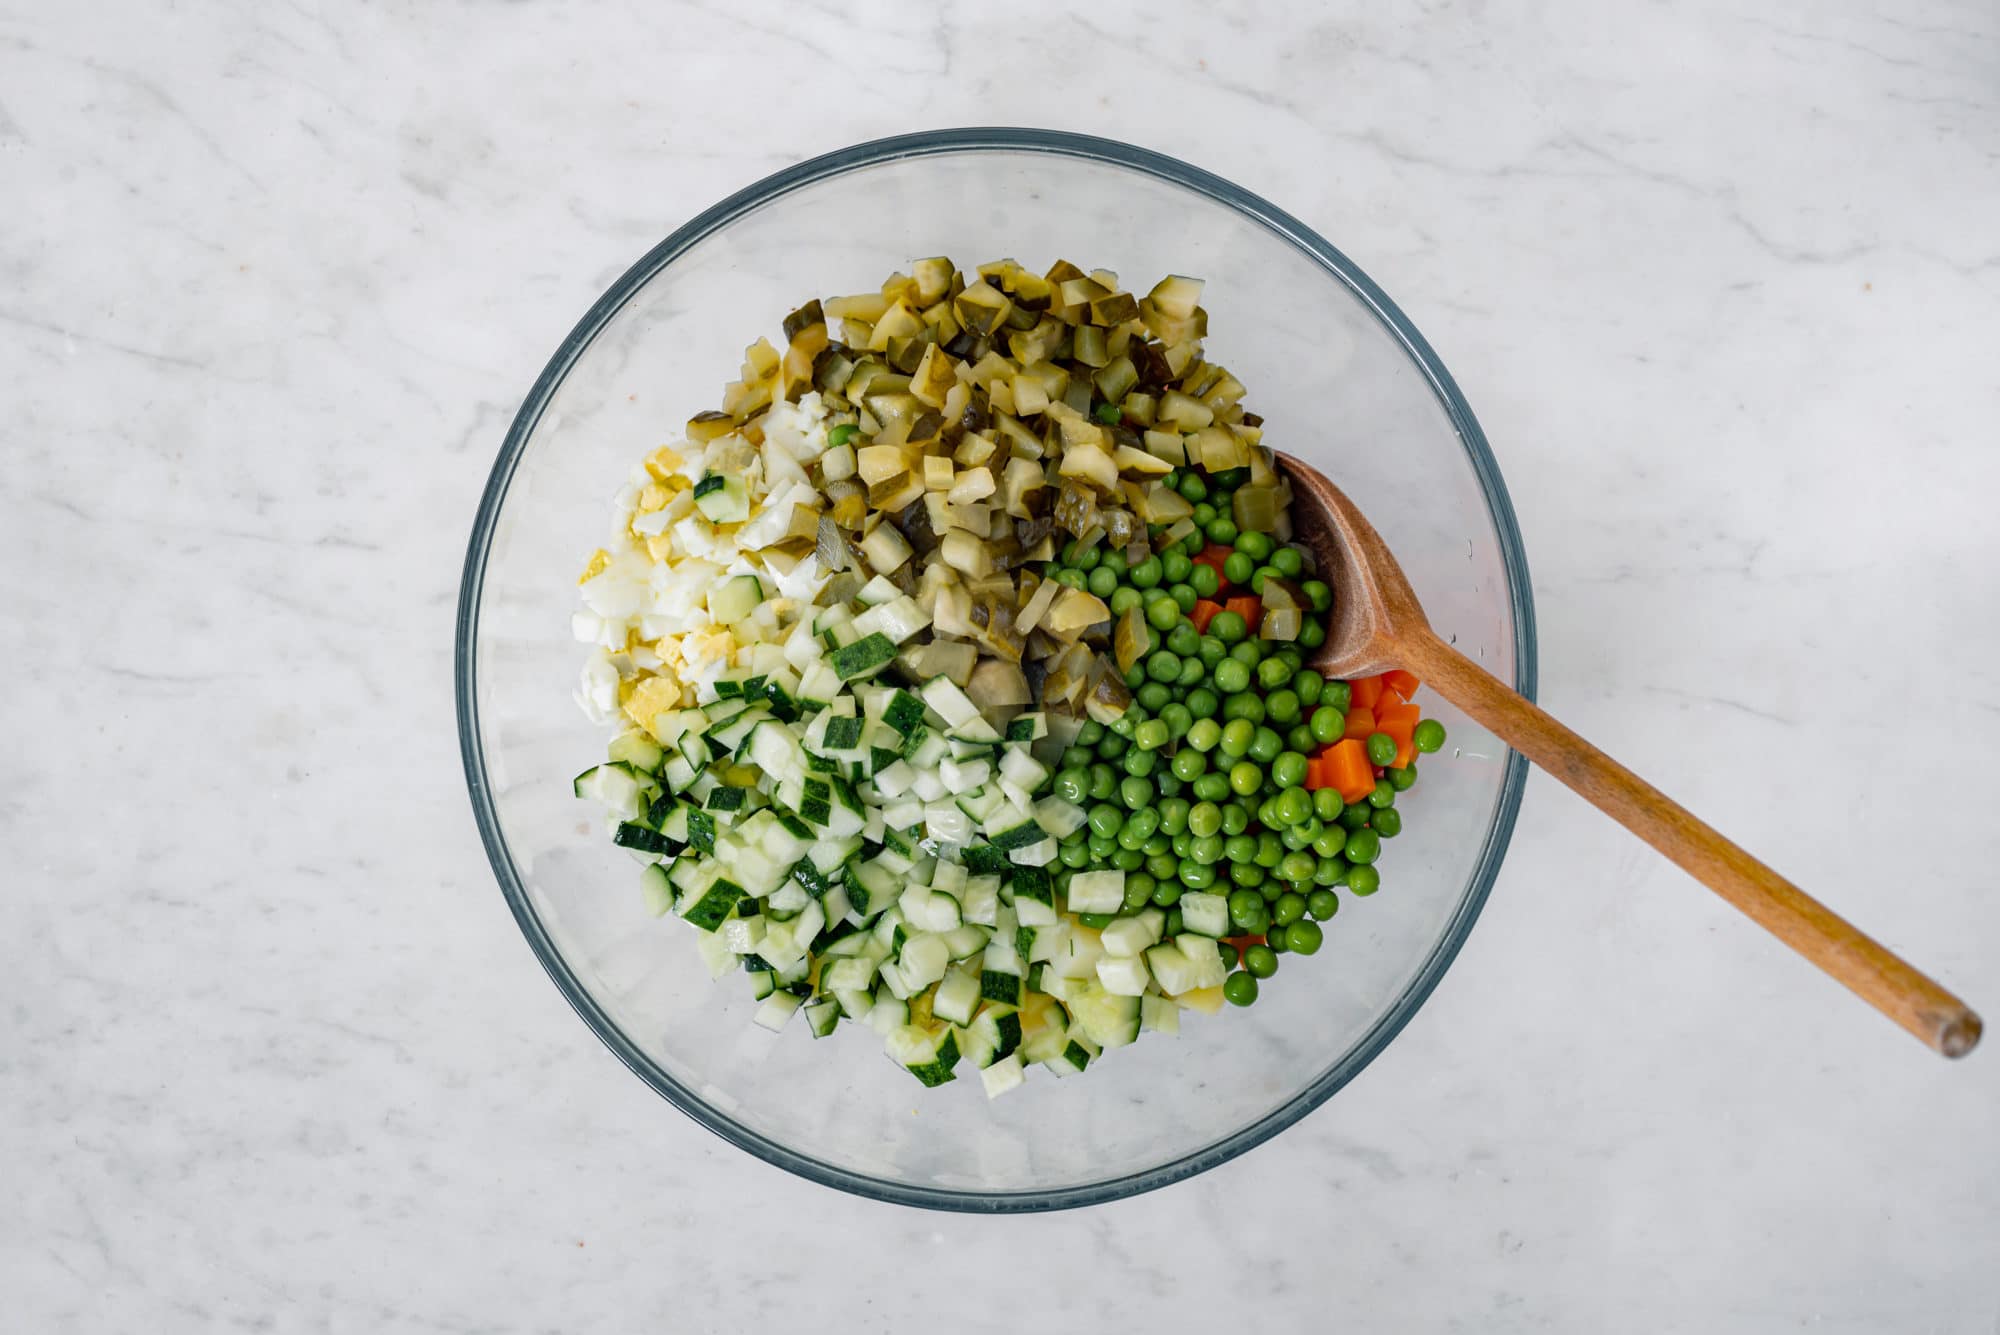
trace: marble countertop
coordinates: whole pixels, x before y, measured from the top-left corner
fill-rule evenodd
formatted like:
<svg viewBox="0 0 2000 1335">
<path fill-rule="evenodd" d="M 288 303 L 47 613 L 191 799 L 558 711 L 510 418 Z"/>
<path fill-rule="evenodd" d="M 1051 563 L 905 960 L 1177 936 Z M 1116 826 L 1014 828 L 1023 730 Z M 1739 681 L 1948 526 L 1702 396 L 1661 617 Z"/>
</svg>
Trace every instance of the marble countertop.
<svg viewBox="0 0 2000 1335">
<path fill-rule="evenodd" d="M 13 6 L 0 20 L 0 353 L 8 393 L 0 515 L 7 931 L 2 935 L 0 1278 L 13 1330 L 444 1331 L 890 1329 L 909 1311 L 952 1312 L 969 1329 L 1073 1325 L 1356 1330 L 1981 1332 L 2000 1330 L 1999 1052 L 1950 1065 L 1923 1051 L 1546 778 L 1532 780 L 1508 863 L 1471 944 L 1420 1016 L 1356 1083 L 1299 1127 L 1223 1169 L 1135 1201 L 1054 1216 L 979 1220 L 876 1205 L 815 1188 L 732 1150 L 663 1104 L 598 1045 L 547 981 L 500 902 L 469 817 L 453 731 L 449 643 L 464 536 L 506 421 L 564 331 L 630 260 L 706 204 L 787 163 L 861 138 L 946 124 L 1039 124 L 1124 137 L 1230 175 L 1320 229 L 1394 295 L 1452 367 L 1506 470 L 1536 579 L 1544 703 L 1798 880 L 2000 1014 L 1994 756 L 2000 753 L 2000 99 L 2000 22 L 1979 3 L 1330 6 L 1310 25 L 1295 6 L 1008 6 L 1010 17 L 892 5 L 147 5 Z M 999 1298 L 1001 1258 L 1037 1258 L 1041 1279 Z"/>
</svg>

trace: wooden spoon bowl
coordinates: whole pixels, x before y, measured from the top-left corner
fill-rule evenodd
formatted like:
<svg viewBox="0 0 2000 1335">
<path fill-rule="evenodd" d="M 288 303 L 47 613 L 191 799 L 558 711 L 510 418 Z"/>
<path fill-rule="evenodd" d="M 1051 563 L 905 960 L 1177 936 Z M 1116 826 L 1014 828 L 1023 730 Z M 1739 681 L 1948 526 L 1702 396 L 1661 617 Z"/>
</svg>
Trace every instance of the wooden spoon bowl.
<svg viewBox="0 0 2000 1335">
<path fill-rule="evenodd" d="M 1323 643 L 1307 664 L 1329 679 L 1353 679 L 1397 668 L 1407 670 L 1538 765 L 1616 820 L 1944 1057 L 1962 1057 L 1978 1043 L 1983 1023 L 1961 1000 L 1766 866 L 1467 658 L 1435 634 L 1405 575 L 1379 534 L 1350 499 L 1322 473 L 1281 452 L 1275 459 L 1292 484 L 1294 540 L 1309 548 L 1334 597 Z"/>
</svg>

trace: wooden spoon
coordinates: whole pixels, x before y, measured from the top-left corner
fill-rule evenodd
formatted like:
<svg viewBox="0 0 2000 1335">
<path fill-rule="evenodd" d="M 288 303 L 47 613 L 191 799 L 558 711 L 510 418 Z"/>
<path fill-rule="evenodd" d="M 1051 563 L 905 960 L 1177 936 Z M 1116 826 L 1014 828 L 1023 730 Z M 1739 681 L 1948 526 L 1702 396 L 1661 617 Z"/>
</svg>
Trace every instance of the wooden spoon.
<svg viewBox="0 0 2000 1335">
<path fill-rule="evenodd" d="M 1347 497 L 1320 472 L 1281 452 L 1276 461 L 1292 481 L 1294 538 L 1311 550 L 1335 597 L 1325 640 L 1307 665 L 1328 678 L 1351 679 L 1398 668 L 1410 671 L 1504 741 L 1629 829 L 1818 967 L 1939 1053 L 1954 1059 L 1972 1051 L 1982 1032 L 1981 1018 L 1951 993 L 1741 849 L 1446 643 L 1433 631 L 1403 572 L 1375 529 Z"/>
</svg>

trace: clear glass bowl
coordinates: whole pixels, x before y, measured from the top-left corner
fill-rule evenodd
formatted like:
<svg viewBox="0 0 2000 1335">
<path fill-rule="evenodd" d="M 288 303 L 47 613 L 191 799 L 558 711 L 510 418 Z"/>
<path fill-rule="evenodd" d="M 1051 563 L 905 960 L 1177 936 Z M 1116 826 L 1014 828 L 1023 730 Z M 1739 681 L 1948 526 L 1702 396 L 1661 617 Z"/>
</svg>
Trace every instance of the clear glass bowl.
<svg viewBox="0 0 2000 1335">
<path fill-rule="evenodd" d="M 1441 631 L 1526 695 L 1534 686 L 1534 633 L 1527 571 L 1508 497 L 1482 434 L 1444 367 L 1391 301 L 1346 258 L 1294 218 L 1219 178 L 1157 154 L 1098 139 L 1027 130 L 960 130 L 864 143 L 781 172 L 704 212 L 641 259 L 584 315 L 527 396 L 492 471 L 469 547 L 457 631 L 457 703 L 464 762 L 479 827 L 502 889 L 534 951 L 580 1015 L 630 1068 L 694 1120 L 761 1158 L 823 1184 L 906 1204 L 975 1211 L 1049 1210 L 1127 1196 L 1200 1173 L 1273 1136 L 1331 1096 L 1386 1046 L 1432 990 L 1473 925 L 1503 857 L 1523 786 L 1523 762 L 1431 696 L 1453 739 L 1405 800 L 1407 831 L 1385 849 L 1381 892 L 1344 900 L 1317 957 L 1289 959 L 1253 1009 L 1189 1018 L 1178 1041 L 1151 1035 L 1067 1081 L 1042 1076 L 991 1104 L 971 1078 L 928 1092 L 884 1057 L 873 1031 L 852 1025 L 816 1042 L 801 1021 L 777 1036 L 753 1026 L 748 986 L 712 982 L 684 925 L 642 911 L 636 867 L 570 792 L 571 776 L 601 758 L 604 739 L 570 699 L 583 651 L 567 635 L 578 569 L 607 526 L 610 498 L 642 454 L 668 440 L 736 374 L 743 349 L 807 296 L 868 290 L 918 257 L 945 253 L 965 266 L 1008 255 L 1039 269 L 1059 258 L 1116 271 L 1142 289 L 1169 271 L 1205 277 L 1211 355 L 1242 376 L 1270 441 L 1334 476 L 1384 532 Z"/>
</svg>

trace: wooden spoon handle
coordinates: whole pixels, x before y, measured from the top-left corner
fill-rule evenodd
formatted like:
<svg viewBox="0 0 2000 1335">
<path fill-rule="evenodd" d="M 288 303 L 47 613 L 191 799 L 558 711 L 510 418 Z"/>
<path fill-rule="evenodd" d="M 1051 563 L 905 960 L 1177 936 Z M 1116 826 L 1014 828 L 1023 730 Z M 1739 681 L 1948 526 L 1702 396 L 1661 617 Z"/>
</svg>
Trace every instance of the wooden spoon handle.
<svg viewBox="0 0 2000 1335">
<path fill-rule="evenodd" d="M 1405 665 L 1429 685 L 1528 758 L 1626 827 L 1814 964 L 1939 1053 L 1957 1059 L 1973 1049 L 1983 1029 L 1981 1019 L 1954 995 L 1753 857 L 1426 629 L 1397 637 Z"/>
</svg>

